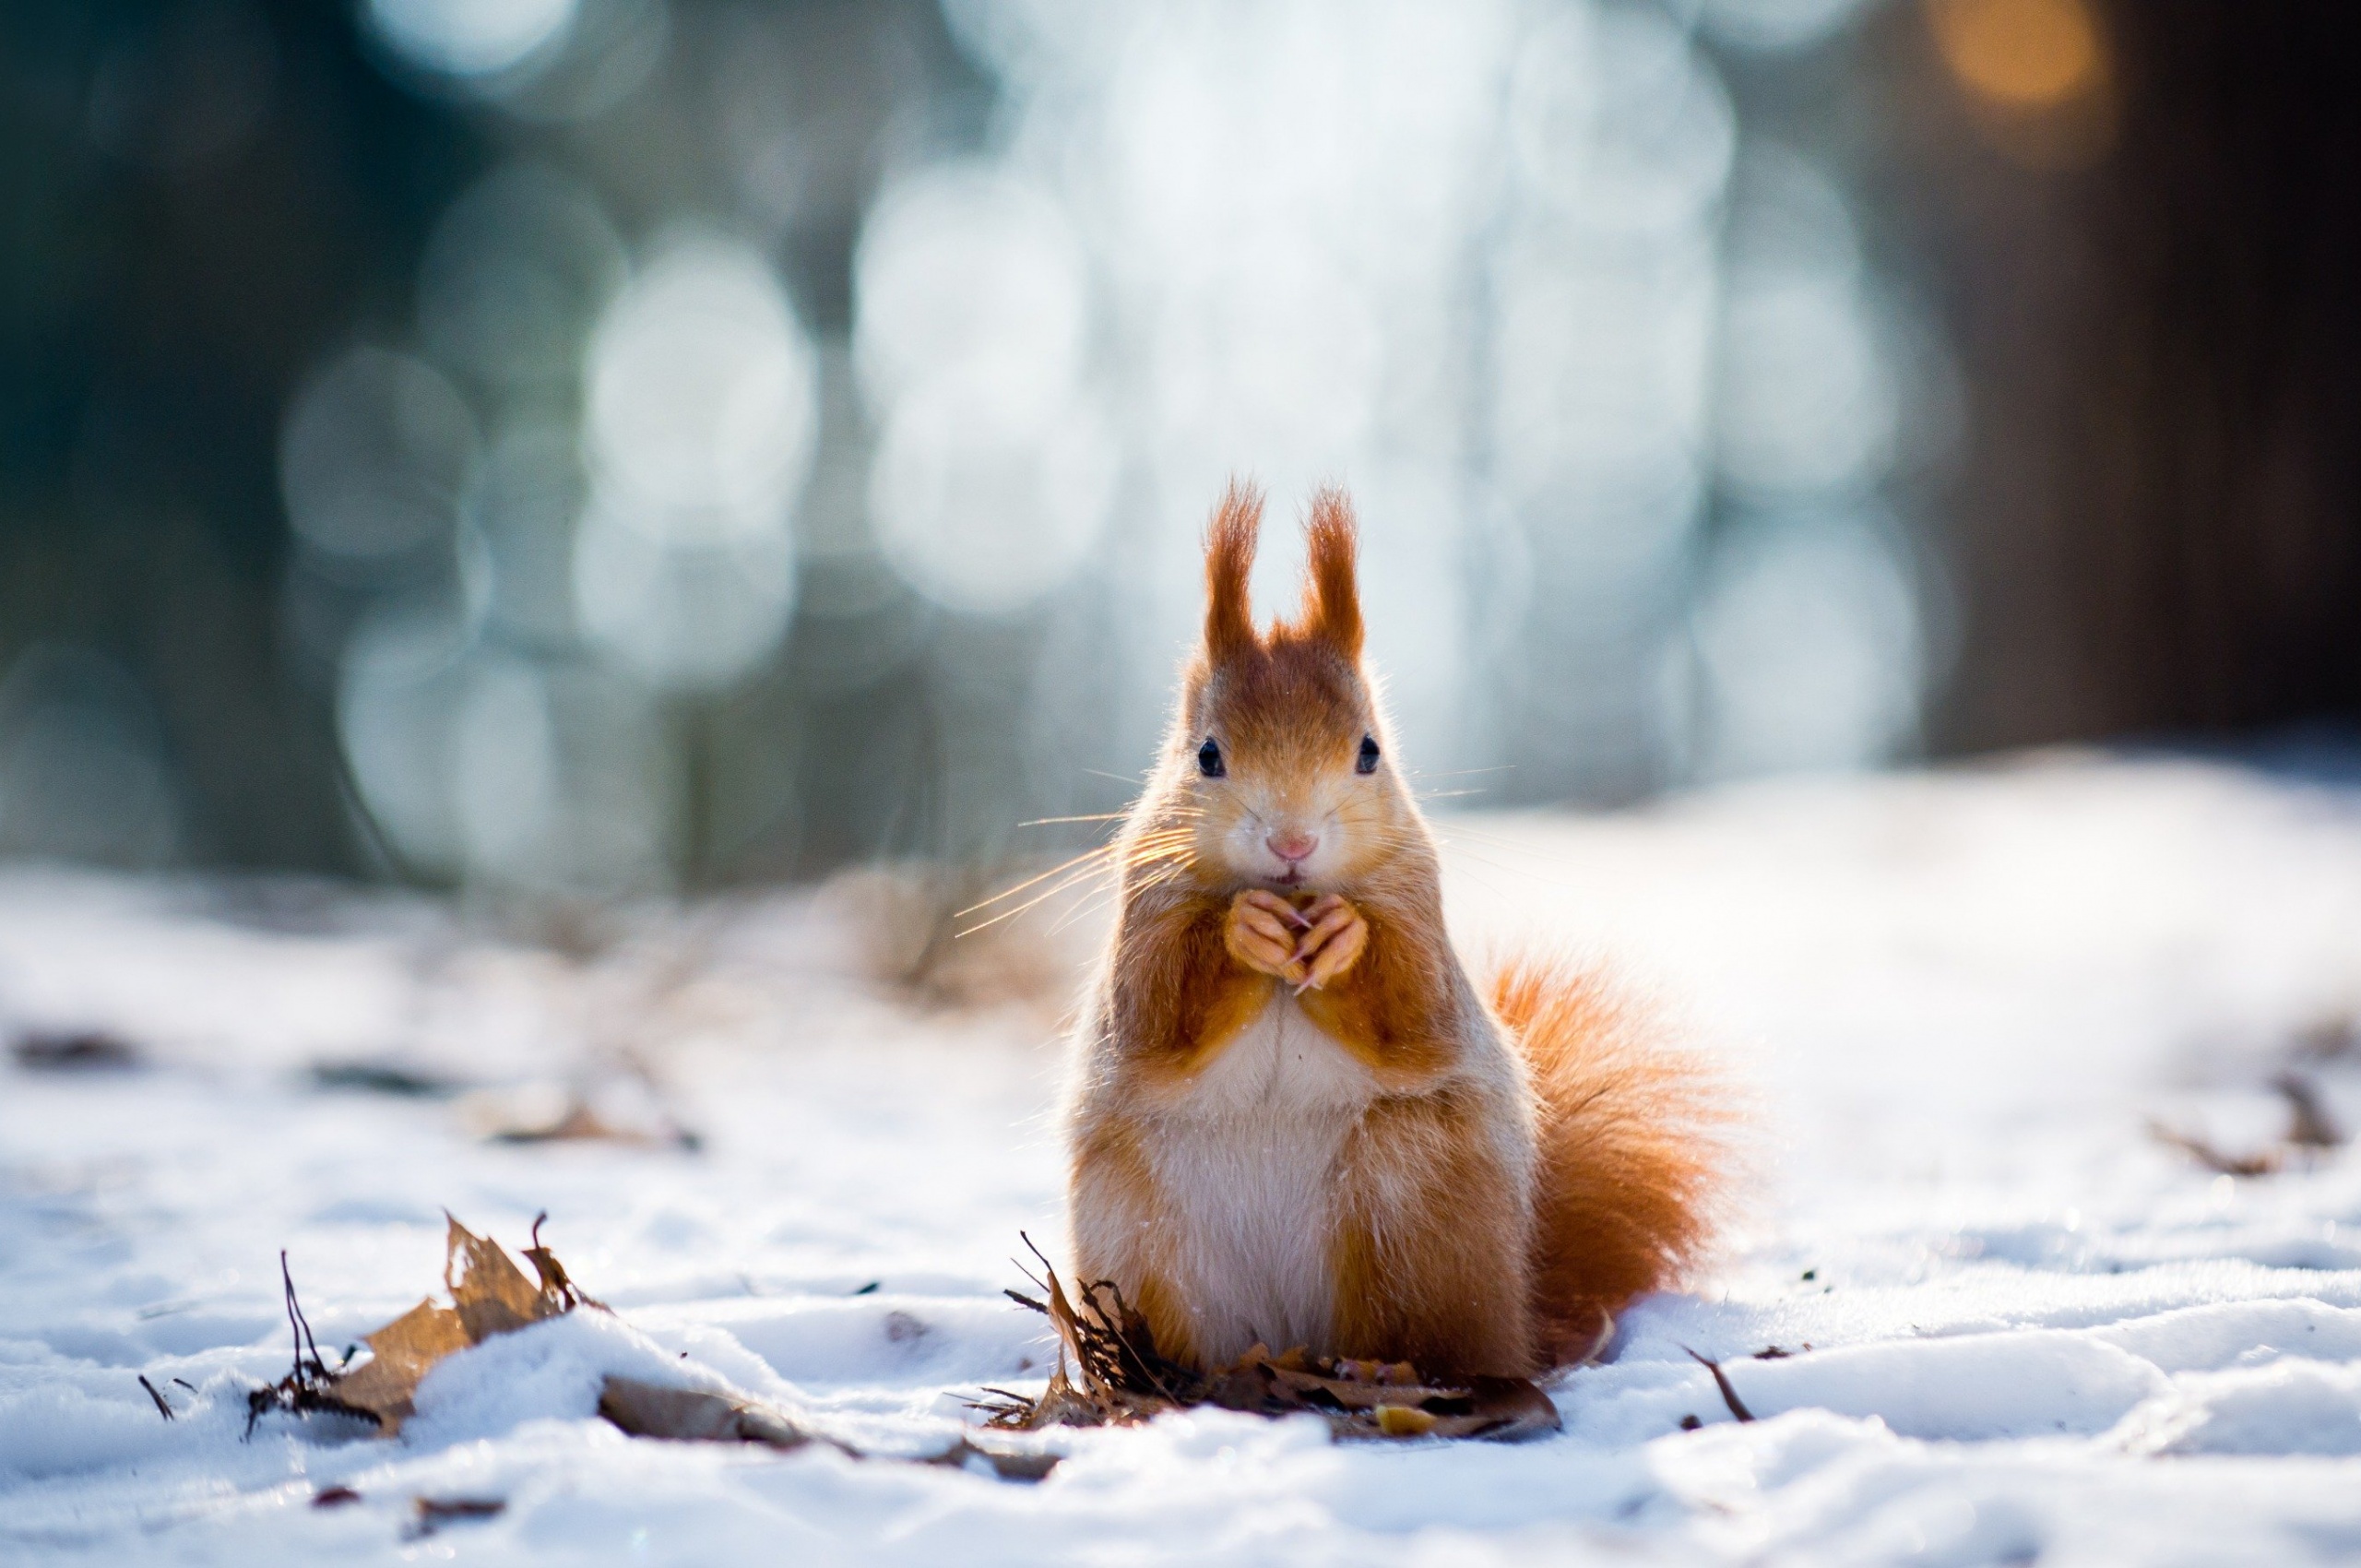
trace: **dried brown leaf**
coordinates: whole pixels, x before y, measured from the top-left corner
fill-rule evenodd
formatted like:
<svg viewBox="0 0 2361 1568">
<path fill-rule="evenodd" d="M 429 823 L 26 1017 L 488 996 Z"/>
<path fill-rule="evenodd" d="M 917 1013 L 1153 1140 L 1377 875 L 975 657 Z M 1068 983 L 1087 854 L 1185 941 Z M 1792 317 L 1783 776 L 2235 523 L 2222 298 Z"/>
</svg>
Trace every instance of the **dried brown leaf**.
<svg viewBox="0 0 2361 1568">
<path fill-rule="evenodd" d="M 586 1305 L 607 1312 L 605 1304 L 581 1291 L 552 1250 L 541 1243 L 539 1231 L 548 1217 L 545 1211 L 536 1216 L 530 1233 L 531 1243 L 522 1253 L 534 1266 L 540 1277 L 541 1292 L 545 1301 L 555 1303 L 561 1311 L 569 1311 L 576 1305 Z"/>
<path fill-rule="evenodd" d="M 1393 1362 L 1341 1359 L 1335 1363 L 1335 1376 L 1347 1381 L 1382 1384 L 1408 1384 L 1418 1381 L 1415 1367 L 1407 1360 Z"/>
<path fill-rule="evenodd" d="M 582 1099 L 574 1099 L 555 1119 L 534 1122 L 516 1122 L 498 1126 L 488 1135 L 495 1142 L 513 1144 L 534 1144 L 553 1142 L 597 1141 L 635 1145 L 652 1145 L 658 1141 L 646 1133 L 614 1124 Z"/>
<path fill-rule="evenodd" d="M 1038 1452 L 1014 1452 L 979 1446 L 963 1436 L 940 1453 L 917 1461 L 921 1464 L 966 1470 L 980 1462 L 999 1479 L 1031 1482 L 1045 1479 L 1062 1460 L 1062 1455 Z"/>
<path fill-rule="evenodd" d="M 488 1238 L 477 1236 L 446 1214 L 449 1227 L 445 1282 L 470 1343 L 479 1343 L 493 1335 L 511 1331 L 564 1313 L 565 1305 L 552 1301 L 523 1275 L 504 1251 Z"/>
<path fill-rule="evenodd" d="M 837 1440 L 802 1430 L 789 1418 L 753 1400 L 731 1393 L 680 1388 L 611 1375 L 603 1384 L 599 1409 L 603 1418 L 633 1436 L 675 1441 L 759 1443 L 782 1451 L 794 1451 L 818 1442 L 855 1459 L 872 1457 Z M 965 1469 L 980 1461 L 1000 1479 L 1040 1480 L 1060 1460 L 1056 1455 L 1009 1452 L 982 1447 L 963 1437 L 940 1453 L 915 1460 L 919 1464 Z"/>
<path fill-rule="evenodd" d="M 421 1496 L 414 1499 L 412 1524 L 403 1536 L 406 1540 L 415 1540 L 433 1536 L 443 1526 L 454 1523 L 480 1521 L 498 1516 L 506 1507 L 505 1499 L 460 1497 L 447 1498 L 432 1498 Z"/>
<path fill-rule="evenodd" d="M 424 1299 L 417 1306 L 363 1338 L 374 1354 L 368 1363 L 334 1380 L 334 1392 L 342 1402 L 376 1415 L 384 1432 L 392 1435 L 413 1412 L 414 1391 L 427 1372 L 443 1358 L 473 1343 L 457 1312 Z"/>
<path fill-rule="evenodd" d="M 1389 1437 L 1413 1437 L 1428 1435 L 1433 1432 L 1440 1419 L 1413 1406 L 1383 1405 L 1375 1408 L 1375 1419 L 1379 1432 Z"/>
<path fill-rule="evenodd" d="M 815 1439 L 784 1416 L 749 1400 L 719 1393 L 668 1386 L 611 1375 L 602 1385 L 599 1412 L 619 1429 L 632 1435 L 682 1441 L 758 1443 L 780 1450 L 799 1449 Z"/>
<path fill-rule="evenodd" d="M 539 1244 L 539 1218 L 534 1225 L 534 1246 L 528 1251 L 541 1282 L 536 1287 L 495 1242 L 477 1235 L 447 1214 L 445 1282 L 453 1301 L 448 1307 L 428 1299 L 363 1338 L 374 1355 L 359 1368 L 331 1374 L 313 1358 L 309 1381 L 300 1356 L 296 1376 L 276 1402 L 287 1408 L 337 1408 L 375 1419 L 383 1434 L 394 1434 L 412 1413 L 415 1390 L 427 1372 L 447 1356 L 492 1337 L 566 1313 L 578 1304 L 599 1305 L 578 1290 L 550 1250 Z"/>
<path fill-rule="evenodd" d="M 1440 1436 L 1515 1440 L 1560 1430 L 1556 1407 L 1537 1386 L 1524 1379 L 1474 1377 L 1425 1380 L 1409 1362 L 1313 1361 L 1300 1346 L 1275 1356 L 1260 1344 L 1229 1367 L 1202 1375 L 1162 1356 L 1146 1324 L 1109 1281 L 1085 1282 L 1072 1297 L 1044 1259 L 1043 1300 L 1010 1293 L 1020 1304 L 1049 1316 L 1061 1342 L 1061 1360 L 1041 1396 L 1030 1399 L 994 1389 L 995 1401 L 979 1404 L 993 1427 L 1030 1431 L 1054 1425 L 1124 1424 L 1147 1420 L 1165 1411 L 1204 1405 L 1275 1416 L 1309 1411 L 1323 1414 L 1340 1437 Z"/>
</svg>

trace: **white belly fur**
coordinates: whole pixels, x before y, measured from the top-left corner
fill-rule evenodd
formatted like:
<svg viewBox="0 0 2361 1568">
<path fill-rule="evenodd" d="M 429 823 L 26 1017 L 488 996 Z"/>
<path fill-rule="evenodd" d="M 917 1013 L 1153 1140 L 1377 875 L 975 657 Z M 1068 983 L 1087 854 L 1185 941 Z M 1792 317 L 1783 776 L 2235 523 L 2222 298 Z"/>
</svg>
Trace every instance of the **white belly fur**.
<svg viewBox="0 0 2361 1568">
<path fill-rule="evenodd" d="M 1317 1354 L 1329 1351 L 1334 1302 L 1329 1251 L 1335 1165 L 1341 1145 L 1378 1090 L 1367 1068 L 1306 1018 L 1293 996 L 1283 992 L 1153 1120 L 1145 1152 L 1163 1194 L 1170 1232 L 1158 1249 L 1173 1274 L 1178 1298 L 1192 1307 L 1198 1350 L 1211 1364 L 1226 1364 L 1259 1340 L 1280 1351 L 1301 1344 Z"/>
</svg>

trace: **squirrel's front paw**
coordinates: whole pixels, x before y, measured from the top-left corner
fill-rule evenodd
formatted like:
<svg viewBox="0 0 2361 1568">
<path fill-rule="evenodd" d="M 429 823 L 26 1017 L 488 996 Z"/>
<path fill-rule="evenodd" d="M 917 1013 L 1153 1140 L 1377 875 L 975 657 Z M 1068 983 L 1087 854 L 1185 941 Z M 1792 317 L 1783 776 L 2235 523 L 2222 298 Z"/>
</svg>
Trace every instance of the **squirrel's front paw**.
<svg viewBox="0 0 2361 1568">
<path fill-rule="evenodd" d="M 1262 889 L 1250 889 L 1235 896 L 1225 921 L 1225 947 L 1233 957 L 1252 970 L 1278 978 L 1299 987 L 1309 982 L 1311 971 L 1308 962 L 1298 957 L 1299 937 L 1312 929 L 1312 921 L 1277 895 Z"/>
<path fill-rule="evenodd" d="M 1368 922 L 1356 908 L 1341 897 L 1331 894 L 1319 898 L 1302 913 L 1311 925 L 1296 944 L 1295 958 L 1306 970 L 1296 982 L 1299 991 L 1321 988 L 1356 963 L 1366 949 L 1369 937 Z"/>
</svg>

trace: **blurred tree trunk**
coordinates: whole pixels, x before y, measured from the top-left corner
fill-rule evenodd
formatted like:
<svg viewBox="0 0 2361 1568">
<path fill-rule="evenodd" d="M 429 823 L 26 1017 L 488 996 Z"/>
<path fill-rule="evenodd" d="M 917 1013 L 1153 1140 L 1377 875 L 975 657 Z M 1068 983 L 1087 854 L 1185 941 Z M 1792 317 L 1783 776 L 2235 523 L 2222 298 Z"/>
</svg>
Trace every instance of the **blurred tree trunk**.
<svg viewBox="0 0 2361 1568">
<path fill-rule="evenodd" d="M 2244 728 L 2361 713 L 2361 63 L 2349 6 L 2294 0 L 2117 0 L 2099 8 L 2107 45 L 2106 142 L 2078 169 L 2048 168 L 1965 109 L 1919 115 L 1919 172 L 1935 170 L 1934 206 L 1957 199 L 1941 285 L 1970 392 L 1970 434 L 1950 509 L 1965 632 L 1952 686 L 1933 724 L 1940 749 L 1964 750 L 2081 735 Z"/>
</svg>

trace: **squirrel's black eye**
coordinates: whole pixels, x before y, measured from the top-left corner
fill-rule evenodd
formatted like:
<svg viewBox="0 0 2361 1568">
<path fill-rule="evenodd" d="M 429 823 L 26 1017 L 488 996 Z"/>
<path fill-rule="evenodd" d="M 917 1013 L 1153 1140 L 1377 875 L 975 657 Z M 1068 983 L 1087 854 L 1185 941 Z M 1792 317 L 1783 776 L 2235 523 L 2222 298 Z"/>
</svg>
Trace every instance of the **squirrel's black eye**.
<svg viewBox="0 0 2361 1568">
<path fill-rule="evenodd" d="M 1209 778 L 1220 778 L 1226 776 L 1226 766 L 1220 748 L 1215 740 L 1209 737 L 1204 742 L 1197 754 L 1201 774 Z"/>
<path fill-rule="evenodd" d="M 1372 737 L 1365 735 L 1360 743 L 1357 759 L 1356 769 L 1358 774 L 1369 775 L 1375 771 L 1380 758 L 1380 749 Z"/>
</svg>

